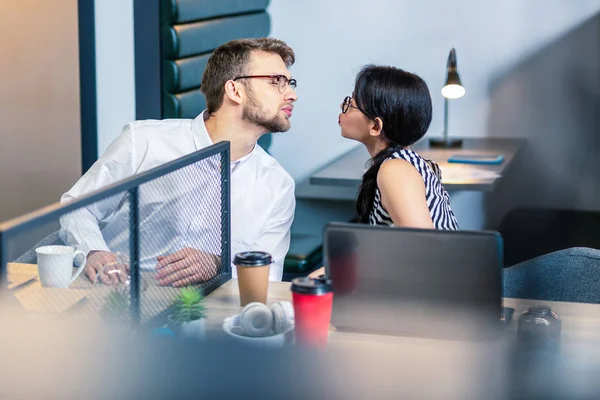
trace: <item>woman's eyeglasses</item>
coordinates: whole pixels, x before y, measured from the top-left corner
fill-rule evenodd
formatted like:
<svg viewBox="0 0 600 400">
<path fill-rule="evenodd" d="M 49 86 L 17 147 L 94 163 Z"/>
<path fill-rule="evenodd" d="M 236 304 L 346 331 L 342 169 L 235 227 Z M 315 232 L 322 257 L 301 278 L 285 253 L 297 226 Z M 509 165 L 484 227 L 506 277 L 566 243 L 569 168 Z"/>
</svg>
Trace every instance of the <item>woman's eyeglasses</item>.
<svg viewBox="0 0 600 400">
<path fill-rule="evenodd" d="M 350 107 L 354 108 L 360 111 L 360 110 L 358 107 L 354 106 L 351 104 L 352 98 L 351 96 L 346 96 L 342 104 L 342 113 L 346 114 Z"/>
<path fill-rule="evenodd" d="M 277 86 L 279 92 L 283 94 L 289 85 L 294 91 L 296 89 L 297 83 L 296 79 L 293 78 L 289 79 L 284 75 L 254 75 L 250 76 L 242 76 L 234 78 L 233 81 L 240 79 L 258 78 L 267 79 L 272 79 L 272 84 Z"/>
</svg>

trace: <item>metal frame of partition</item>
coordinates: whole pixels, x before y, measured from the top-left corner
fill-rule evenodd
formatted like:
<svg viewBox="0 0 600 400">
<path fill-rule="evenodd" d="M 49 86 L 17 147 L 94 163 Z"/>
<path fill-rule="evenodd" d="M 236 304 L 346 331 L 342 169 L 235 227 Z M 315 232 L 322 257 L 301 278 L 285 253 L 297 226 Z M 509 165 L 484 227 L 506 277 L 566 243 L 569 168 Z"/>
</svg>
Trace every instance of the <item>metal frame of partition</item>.
<svg viewBox="0 0 600 400">
<path fill-rule="evenodd" d="M 143 184 L 197 162 L 221 154 L 221 196 L 222 200 L 221 213 L 221 254 L 222 272 L 214 278 L 205 286 L 201 287 L 203 295 L 207 295 L 231 279 L 230 229 L 231 225 L 230 216 L 230 143 L 225 141 L 216 144 L 139 174 L 62 205 L 58 203 L 0 224 L 0 291 L 4 290 L 7 280 L 7 246 L 9 238 L 34 227 L 53 221 L 63 215 L 93 203 L 127 191 L 130 197 L 130 267 L 131 275 L 130 292 L 131 298 L 130 311 L 132 320 L 135 324 L 140 324 L 140 291 L 139 250 L 139 220 L 138 187 Z"/>
</svg>

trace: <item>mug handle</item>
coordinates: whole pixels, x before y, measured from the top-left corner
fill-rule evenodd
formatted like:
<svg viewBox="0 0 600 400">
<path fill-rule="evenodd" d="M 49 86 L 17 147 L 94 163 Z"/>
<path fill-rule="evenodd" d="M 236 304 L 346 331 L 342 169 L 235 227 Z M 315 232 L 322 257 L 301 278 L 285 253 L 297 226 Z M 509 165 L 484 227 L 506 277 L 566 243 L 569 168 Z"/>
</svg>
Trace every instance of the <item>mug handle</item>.
<svg viewBox="0 0 600 400">
<path fill-rule="evenodd" d="M 80 251 L 81 250 L 76 250 L 74 253 L 73 259 L 77 258 L 76 257 L 81 255 L 83 257 L 83 261 L 77 269 L 77 271 L 73 276 L 69 283 L 70 284 L 72 284 L 78 277 L 84 269 L 86 262 L 87 258 L 84 252 Z"/>
</svg>

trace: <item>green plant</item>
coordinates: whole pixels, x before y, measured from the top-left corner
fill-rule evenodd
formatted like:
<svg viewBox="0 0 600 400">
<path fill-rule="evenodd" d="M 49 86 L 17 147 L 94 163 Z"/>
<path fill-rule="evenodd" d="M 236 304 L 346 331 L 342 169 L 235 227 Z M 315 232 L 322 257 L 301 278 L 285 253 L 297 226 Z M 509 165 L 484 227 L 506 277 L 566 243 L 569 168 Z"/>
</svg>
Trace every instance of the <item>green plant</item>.
<svg viewBox="0 0 600 400">
<path fill-rule="evenodd" d="M 170 316 L 170 321 L 177 325 L 179 325 L 200 319 L 205 317 L 204 313 L 205 309 L 202 303 L 203 297 L 199 289 L 192 287 L 185 287 L 180 289 L 179 293 L 174 302 L 172 312 Z"/>
</svg>

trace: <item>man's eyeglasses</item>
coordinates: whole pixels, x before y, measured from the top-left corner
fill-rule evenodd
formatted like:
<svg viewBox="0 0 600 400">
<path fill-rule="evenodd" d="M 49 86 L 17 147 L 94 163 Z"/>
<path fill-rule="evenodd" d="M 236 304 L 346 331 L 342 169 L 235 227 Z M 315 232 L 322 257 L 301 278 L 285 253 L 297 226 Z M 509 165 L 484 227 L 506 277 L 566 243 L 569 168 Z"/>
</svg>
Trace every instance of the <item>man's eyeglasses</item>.
<svg viewBox="0 0 600 400">
<path fill-rule="evenodd" d="M 288 85 L 295 90 L 297 85 L 296 79 L 289 79 L 284 75 L 255 75 L 251 76 L 242 76 L 234 78 L 233 81 L 240 79 L 259 78 L 267 79 L 271 79 L 273 85 L 276 85 L 280 93 L 284 93 Z"/>
<path fill-rule="evenodd" d="M 342 113 L 346 114 L 350 107 L 354 108 L 360 111 L 360 110 L 358 107 L 354 106 L 351 104 L 352 98 L 351 96 L 346 96 L 342 104 Z"/>
</svg>

